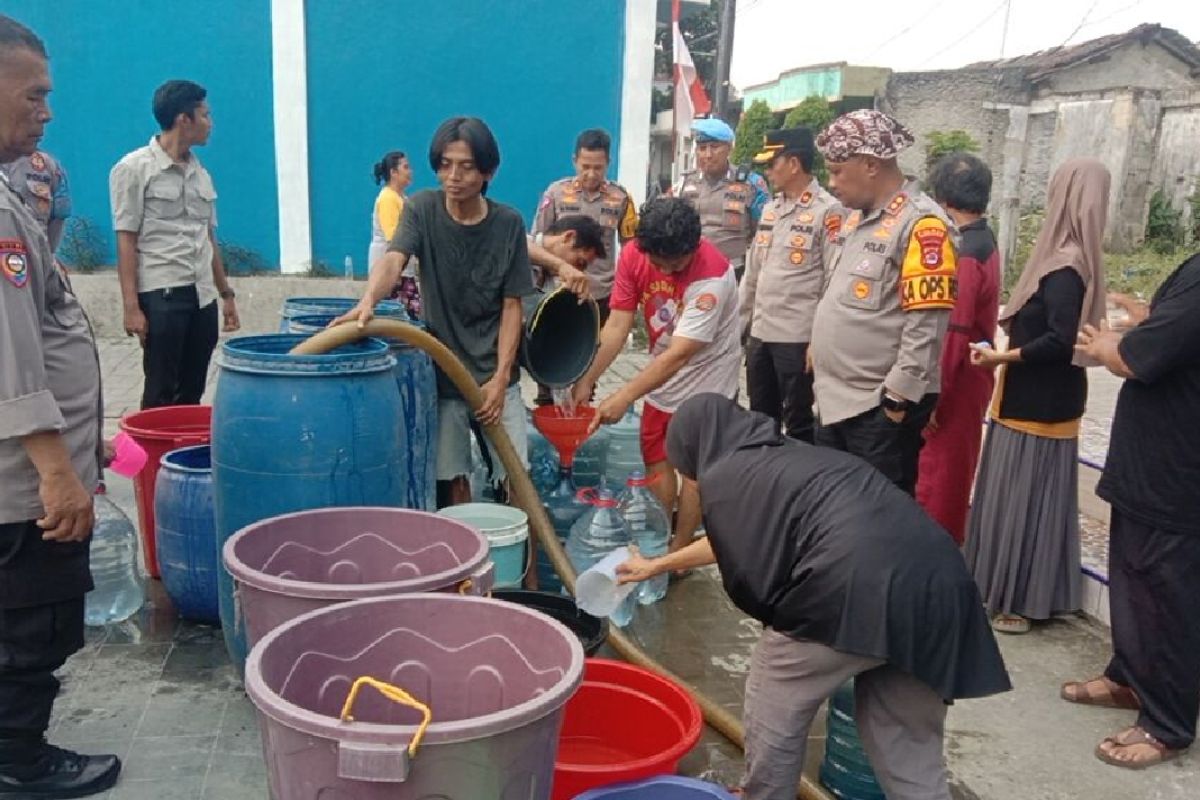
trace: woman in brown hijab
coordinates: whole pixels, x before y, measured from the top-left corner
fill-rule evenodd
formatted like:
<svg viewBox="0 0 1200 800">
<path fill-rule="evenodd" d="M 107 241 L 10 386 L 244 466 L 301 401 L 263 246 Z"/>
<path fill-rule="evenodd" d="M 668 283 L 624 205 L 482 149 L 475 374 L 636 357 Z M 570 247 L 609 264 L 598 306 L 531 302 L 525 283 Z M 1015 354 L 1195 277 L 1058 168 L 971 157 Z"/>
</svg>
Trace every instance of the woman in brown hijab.
<svg viewBox="0 0 1200 800">
<path fill-rule="evenodd" d="M 1078 433 L 1088 394 L 1085 370 L 1073 351 L 1076 337 L 1084 325 L 1098 326 L 1105 315 L 1106 300 L 1101 249 L 1109 200 L 1110 175 L 1102 163 L 1091 158 L 1066 161 L 1055 173 L 1048 188 L 1046 218 L 1031 255 L 999 319 L 1008 335 L 1008 349 L 1000 352 L 984 344 L 973 346 L 972 363 L 984 369 L 1000 366 L 988 434 L 977 477 L 965 553 L 997 632 L 1027 633 L 1032 620 L 1044 620 L 1081 609 L 1081 584 L 1077 481 Z"/>
</svg>

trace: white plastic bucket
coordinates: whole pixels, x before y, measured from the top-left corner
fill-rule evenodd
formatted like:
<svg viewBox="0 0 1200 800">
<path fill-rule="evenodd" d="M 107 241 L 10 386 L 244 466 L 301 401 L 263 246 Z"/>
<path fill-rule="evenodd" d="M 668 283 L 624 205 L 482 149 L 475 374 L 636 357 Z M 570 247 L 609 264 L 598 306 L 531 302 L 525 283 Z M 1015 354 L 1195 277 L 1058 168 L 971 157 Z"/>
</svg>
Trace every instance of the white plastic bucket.
<svg viewBox="0 0 1200 800">
<path fill-rule="evenodd" d="M 490 503 L 469 503 L 446 507 L 437 513 L 474 527 L 488 540 L 490 557 L 494 565 L 494 588 L 519 588 L 522 584 L 527 568 L 526 546 L 529 537 L 528 518 L 524 511 L 510 506 Z"/>
</svg>

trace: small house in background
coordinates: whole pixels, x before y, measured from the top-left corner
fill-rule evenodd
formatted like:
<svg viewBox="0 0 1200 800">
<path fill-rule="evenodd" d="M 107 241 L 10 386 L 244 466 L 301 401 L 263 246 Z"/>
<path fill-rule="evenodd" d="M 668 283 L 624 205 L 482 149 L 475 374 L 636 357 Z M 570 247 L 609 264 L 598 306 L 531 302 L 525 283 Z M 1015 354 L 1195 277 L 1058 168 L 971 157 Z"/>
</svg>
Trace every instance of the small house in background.
<svg viewBox="0 0 1200 800">
<path fill-rule="evenodd" d="M 1013 255 L 1021 210 L 1042 206 L 1050 174 L 1065 160 L 1076 157 L 1099 157 L 1113 175 L 1107 246 L 1122 252 L 1143 241 L 1150 199 L 1158 190 L 1190 220 L 1189 200 L 1200 188 L 1200 47 L 1176 31 L 1148 23 L 1124 33 L 1008 59 L 975 63 L 961 69 L 891 74 L 879 99 L 879 107 L 903 121 L 917 134 L 917 144 L 900 159 L 908 172 L 924 174 L 924 140 L 933 131 L 965 130 L 981 145 L 979 154 L 994 170 L 992 216 L 998 226 L 1003 254 Z"/>
<path fill-rule="evenodd" d="M 891 70 L 886 68 L 857 66 L 840 62 L 805 66 L 783 72 L 775 80 L 746 87 L 742 91 L 743 104 L 747 108 L 757 100 L 765 101 L 773 113 L 787 112 L 813 95 L 825 99 L 838 114 L 874 106 L 875 98 L 886 86 Z"/>
</svg>

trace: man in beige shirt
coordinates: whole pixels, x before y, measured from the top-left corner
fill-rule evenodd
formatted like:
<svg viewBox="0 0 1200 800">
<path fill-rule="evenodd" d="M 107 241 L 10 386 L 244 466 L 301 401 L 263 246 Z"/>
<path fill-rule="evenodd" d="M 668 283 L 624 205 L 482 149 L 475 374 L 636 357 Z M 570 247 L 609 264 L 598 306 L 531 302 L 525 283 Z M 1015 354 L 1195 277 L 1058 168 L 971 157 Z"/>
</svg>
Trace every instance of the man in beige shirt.
<svg viewBox="0 0 1200 800">
<path fill-rule="evenodd" d="M 216 298 L 221 297 L 225 332 L 239 329 L 234 293 L 228 282 L 213 232 L 217 223 L 215 203 L 217 195 L 211 178 L 191 148 L 206 144 L 213 126 L 204 88 L 189 81 L 171 80 L 156 89 L 153 102 L 154 115 L 162 130 L 147 145 L 125 156 L 110 172 L 110 191 L 114 228 L 117 234 L 118 262 L 126 334 L 138 336 L 143 348 L 144 385 L 141 408 L 199 403 L 204 391 L 209 362 L 218 337 Z"/>
<path fill-rule="evenodd" d="M 780 421 L 788 436 L 813 443 L 814 431 L 812 374 L 805 364 L 817 306 L 844 215 L 843 209 L 812 175 L 815 148 L 812 132 L 806 128 L 791 128 L 766 134 L 764 150 L 755 157 L 755 163 L 767 164 L 767 176 L 776 195 L 763 211 L 755 239 L 748 254 L 746 272 L 740 287 L 741 321 L 748 334 L 746 345 L 747 384 L 750 408 Z"/>
</svg>

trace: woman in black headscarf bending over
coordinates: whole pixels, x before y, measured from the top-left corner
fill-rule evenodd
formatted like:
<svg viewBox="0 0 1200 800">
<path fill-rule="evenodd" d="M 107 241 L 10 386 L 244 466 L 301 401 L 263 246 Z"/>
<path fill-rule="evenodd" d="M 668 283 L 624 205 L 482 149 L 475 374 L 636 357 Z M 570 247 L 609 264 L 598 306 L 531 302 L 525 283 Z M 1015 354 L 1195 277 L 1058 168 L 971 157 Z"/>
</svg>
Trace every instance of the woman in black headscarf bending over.
<svg viewBox="0 0 1200 800">
<path fill-rule="evenodd" d="M 637 554 L 618 569 L 624 582 L 645 580 L 663 572 L 717 563 L 725 589 L 736 606 L 766 626 L 752 659 L 745 695 L 746 761 L 744 795 L 747 800 L 793 800 L 803 766 L 808 730 L 821 703 L 848 679 L 855 677 L 856 718 L 867 753 L 888 800 L 949 800 L 942 741 L 947 703 L 956 699 L 987 696 L 1012 688 L 975 585 L 954 542 L 906 495 L 866 462 L 848 454 L 782 438 L 774 421 L 715 394 L 693 396 L 679 408 L 667 432 L 668 458 L 684 476 L 698 483 L 707 537 L 663 558 L 648 560 Z"/>
</svg>

